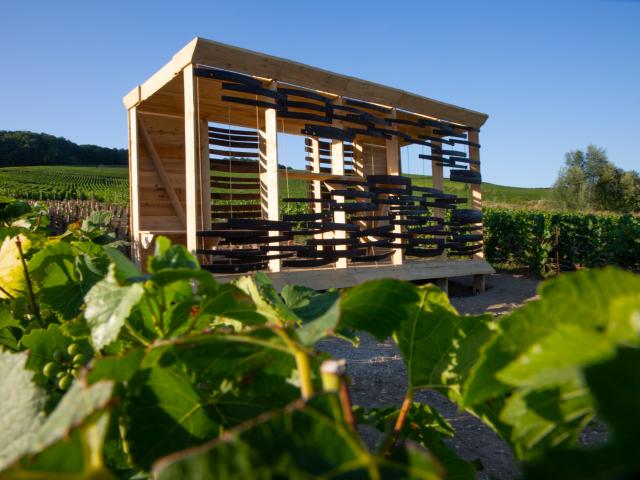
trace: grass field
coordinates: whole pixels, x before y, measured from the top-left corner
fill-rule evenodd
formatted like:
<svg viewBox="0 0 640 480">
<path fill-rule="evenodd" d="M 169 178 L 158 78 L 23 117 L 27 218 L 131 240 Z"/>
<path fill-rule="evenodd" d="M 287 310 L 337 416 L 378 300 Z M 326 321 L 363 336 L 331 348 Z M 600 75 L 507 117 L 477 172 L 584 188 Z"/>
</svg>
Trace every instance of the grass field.
<svg viewBox="0 0 640 480">
<path fill-rule="evenodd" d="M 127 169 L 119 167 L 71 167 L 67 166 L 49 167 L 34 166 L 36 167 L 14 167 L 0 168 L 0 195 L 18 198 L 63 200 L 68 199 L 91 199 L 109 203 L 128 204 L 129 198 Z M 483 201 L 488 205 L 515 206 L 520 207 L 531 206 L 547 198 L 548 188 L 521 188 L 482 183 Z M 281 196 L 297 197 L 306 195 L 305 181 L 295 180 L 287 181 L 281 179 Z M 468 192 L 468 185 L 445 180 L 445 191 L 461 196 L 466 196 Z M 431 178 L 412 174 L 414 184 L 426 186 L 431 185 Z"/>
</svg>

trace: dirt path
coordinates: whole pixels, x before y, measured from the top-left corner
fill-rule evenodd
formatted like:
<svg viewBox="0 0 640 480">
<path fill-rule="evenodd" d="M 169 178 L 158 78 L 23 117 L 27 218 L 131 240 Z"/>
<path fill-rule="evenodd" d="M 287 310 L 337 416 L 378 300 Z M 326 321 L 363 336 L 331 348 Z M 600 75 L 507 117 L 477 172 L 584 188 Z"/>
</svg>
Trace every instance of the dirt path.
<svg viewBox="0 0 640 480">
<path fill-rule="evenodd" d="M 400 406 L 406 388 L 405 369 L 398 350 L 392 340 L 381 342 L 363 333 L 359 348 L 353 348 L 348 342 L 332 339 L 321 342 L 319 348 L 330 353 L 336 358 L 346 358 L 348 371 L 352 381 L 351 391 L 354 403 L 366 407 Z M 423 391 L 416 394 L 415 400 L 434 406 L 456 428 L 456 435 L 449 444 L 464 460 L 481 460 L 485 469 L 478 474 L 478 478 L 513 479 L 518 478 L 519 470 L 509 447 L 491 430 L 473 416 L 460 411 L 444 396 L 432 391 Z M 519 275 L 497 274 L 487 278 L 487 292 L 472 297 L 470 279 L 450 283 L 450 294 L 453 305 L 462 313 L 475 314 L 485 312 L 502 315 L 535 296 L 538 280 Z M 362 429 L 364 440 L 371 446 L 375 445 L 379 437 L 375 429 Z"/>
</svg>

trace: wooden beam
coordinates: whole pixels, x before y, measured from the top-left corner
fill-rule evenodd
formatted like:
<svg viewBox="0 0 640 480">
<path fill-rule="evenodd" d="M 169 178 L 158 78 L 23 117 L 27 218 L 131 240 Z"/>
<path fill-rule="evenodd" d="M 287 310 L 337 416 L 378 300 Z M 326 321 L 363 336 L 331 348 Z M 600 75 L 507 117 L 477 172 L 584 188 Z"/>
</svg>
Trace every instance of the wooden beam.
<svg viewBox="0 0 640 480">
<path fill-rule="evenodd" d="M 481 184 L 470 184 L 471 202 L 471 208 L 475 210 L 482 210 L 482 195 Z M 480 148 L 473 146 L 469 146 L 469 158 L 471 159 L 480 160 Z M 479 145 L 479 133 L 476 131 L 469 131 L 468 137 L 469 141 Z M 480 164 L 472 163 L 470 166 L 470 170 L 475 171 L 480 173 L 481 169 Z M 480 259 L 484 258 L 484 251 L 474 254 L 474 258 Z"/>
<path fill-rule="evenodd" d="M 345 180 L 349 179 L 353 180 L 353 176 L 343 175 L 335 175 L 331 173 L 315 173 L 307 171 L 302 171 L 290 170 L 286 171 L 283 169 L 279 171 L 278 175 L 284 178 L 289 178 L 289 180 L 301 180 L 310 182 L 315 181 L 319 181 L 321 182 L 331 180 Z"/>
<path fill-rule="evenodd" d="M 172 184 L 171 180 L 164 167 L 163 163 L 154 146 L 151 138 L 146 128 L 142 119 L 138 116 L 138 125 L 140 137 L 145 149 L 150 157 L 155 168 L 162 182 L 162 186 L 165 190 L 168 196 L 172 206 L 182 224 L 186 226 L 185 212 Z"/>
<path fill-rule="evenodd" d="M 260 142 L 260 165 L 261 201 L 263 214 L 263 218 L 269 220 L 279 220 L 279 193 L 278 160 L 277 121 L 277 112 L 274 108 L 265 109 L 264 116 L 264 129 L 259 130 Z M 269 268 L 271 272 L 279 272 L 281 268 L 281 259 L 269 260 Z M 269 231 L 269 236 L 278 236 L 280 232 L 274 231 Z M 278 245 L 278 242 L 274 242 L 269 245 Z M 271 85 L 271 89 L 275 89 L 275 85 Z"/>
<path fill-rule="evenodd" d="M 391 138 L 386 140 L 386 153 L 387 175 L 401 175 L 401 162 L 400 149 L 398 137 L 394 135 Z M 403 250 L 400 248 L 396 248 L 393 253 L 391 259 L 393 265 L 401 265 L 403 262 Z M 394 233 L 402 233 L 402 225 L 394 225 Z M 395 118 L 396 114 L 396 109 L 392 109 L 391 118 Z M 392 243 L 400 244 L 403 241 L 399 238 Z"/>
<path fill-rule="evenodd" d="M 142 84 L 132 89 L 123 99 L 126 108 L 130 108 L 149 98 L 177 76 L 181 74 L 186 66 L 191 65 L 198 40 L 199 39 L 195 38 L 173 56 L 171 60 Z"/>
<path fill-rule="evenodd" d="M 488 115 L 431 99 L 395 88 L 332 72 L 297 62 L 200 38 L 196 38 L 196 46 L 192 61 L 198 64 L 207 65 L 305 87 L 319 91 L 330 92 L 334 95 L 354 98 L 415 112 L 462 124 L 478 127 L 486 121 Z"/>
<path fill-rule="evenodd" d="M 187 249 L 194 254 L 197 248 L 197 238 L 196 233 L 197 229 L 199 194 L 198 181 L 199 173 L 199 164 L 198 160 L 200 148 L 198 144 L 197 137 L 199 126 L 199 120 L 197 114 L 198 105 L 196 79 L 193 72 L 194 66 L 189 64 L 183 69 L 184 97 L 185 139 L 185 177 L 186 199 L 186 237 Z"/>
<path fill-rule="evenodd" d="M 140 232 L 139 171 L 139 146 L 138 119 L 137 108 L 133 107 L 128 112 L 129 148 L 129 177 L 130 199 L 130 225 L 131 247 L 131 255 L 134 262 L 139 267 L 141 267 L 141 248 L 139 236 Z"/>
</svg>

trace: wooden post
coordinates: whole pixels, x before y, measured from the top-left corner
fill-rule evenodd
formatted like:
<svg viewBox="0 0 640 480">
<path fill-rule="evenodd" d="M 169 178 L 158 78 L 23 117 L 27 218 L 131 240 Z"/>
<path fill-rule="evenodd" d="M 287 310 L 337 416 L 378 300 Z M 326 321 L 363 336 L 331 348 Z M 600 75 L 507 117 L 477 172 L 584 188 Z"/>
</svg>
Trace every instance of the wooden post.
<svg viewBox="0 0 640 480">
<path fill-rule="evenodd" d="M 186 237 L 187 249 L 195 254 L 197 247 L 198 204 L 200 199 L 199 194 L 199 184 L 200 168 L 198 160 L 200 149 L 198 141 L 199 120 L 197 116 L 197 87 L 192 65 L 187 65 L 183 70 L 184 94 L 185 145 L 185 177 L 186 199 Z"/>
<path fill-rule="evenodd" d="M 207 119 L 200 119 L 200 174 L 201 196 L 201 228 L 206 230 L 211 228 L 212 219 L 211 197 L 211 176 L 210 167 L 209 146 L 208 123 Z"/>
<path fill-rule="evenodd" d="M 481 293 L 485 292 L 486 288 L 485 275 L 483 274 L 476 274 L 474 275 L 473 276 L 473 292 L 474 294 Z"/>
<path fill-rule="evenodd" d="M 199 153 L 200 167 L 199 183 L 200 187 L 200 215 L 198 219 L 198 228 L 202 230 L 210 230 L 212 223 L 211 175 L 210 166 L 209 141 L 208 122 L 205 118 L 200 118 L 199 133 L 200 155 Z M 220 237 L 204 237 L 196 240 L 200 248 L 210 248 L 219 244 Z"/>
<path fill-rule="evenodd" d="M 482 199 L 481 184 L 470 184 L 471 200 L 471 209 L 482 211 Z M 485 275 L 474 275 L 473 288 L 475 293 L 480 293 L 484 292 L 486 288 Z M 469 158 L 480 161 L 480 150 L 477 146 L 469 145 Z M 468 140 L 476 144 L 479 144 L 479 132 L 475 130 L 470 130 L 468 133 Z M 473 259 L 484 259 L 484 255 L 483 250 L 473 255 Z M 480 172 L 481 169 L 479 164 L 472 164 L 470 166 L 470 170 Z"/>
<path fill-rule="evenodd" d="M 264 116 L 264 129 L 259 131 L 261 143 L 260 156 L 260 161 L 261 165 L 260 172 L 261 198 L 263 217 L 268 220 L 279 220 L 279 196 L 278 163 L 277 122 L 277 113 L 275 108 L 266 108 Z M 269 269 L 273 272 L 279 272 L 281 268 L 281 263 L 280 259 L 274 259 L 269 261 Z M 279 231 L 269 231 L 269 236 L 277 236 Z M 270 89 L 276 90 L 275 82 Z M 276 245 L 279 243 L 270 243 L 270 245 Z"/>
<path fill-rule="evenodd" d="M 389 139 L 386 140 L 386 154 L 387 174 L 392 175 L 401 175 L 401 162 L 400 149 L 398 137 L 394 135 Z M 403 250 L 400 248 L 396 248 L 391 258 L 392 264 L 395 265 L 403 265 Z M 393 233 L 402 233 L 402 225 L 395 225 Z M 394 107 L 391 114 L 391 118 L 395 118 L 396 115 L 396 111 Z M 397 244 L 402 243 L 402 239 L 398 238 L 393 241 Z"/>
<path fill-rule="evenodd" d="M 139 189 L 139 149 L 138 118 L 137 107 L 132 107 L 128 112 L 129 146 L 129 174 L 130 196 L 131 207 L 130 210 L 130 223 L 131 253 L 134 263 L 141 268 L 141 248 L 139 234 L 140 236 Z"/>
<path fill-rule="evenodd" d="M 344 175 L 344 144 L 342 140 L 331 140 L 331 173 L 334 175 Z M 346 212 L 342 211 L 334 211 L 334 223 L 345 224 L 346 222 Z M 346 239 L 346 230 L 335 230 L 333 233 L 333 238 L 338 239 Z M 347 258 L 339 258 L 336 262 L 336 268 L 342 269 L 347 268 Z M 333 199 L 338 203 L 344 203 L 346 197 L 342 196 L 334 196 Z M 335 246 L 335 250 L 346 250 L 346 245 L 339 245 Z M 333 125 L 338 128 L 342 127 L 342 122 L 336 120 Z M 334 101 L 338 105 L 342 103 L 342 99 L 339 98 Z"/>
<path fill-rule="evenodd" d="M 332 140 L 331 145 L 331 173 L 334 175 L 344 175 L 344 144 L 342 140 Z M 334 211 L 334 223 L 345 224 L 346 222 L 346 212 L 342 211 Z M 340 239 L 346 239 L 346 230 L 335 230 L 334 233 L 333 238 Z M 336 268 L 347 268 L 347 258 L 339 258 L 336 263 Z M 333 198 L 338 203 L 344 203 L 346 197 L 342 196 L 333 196 Z M 338 245 L 334 248 L 337 250 L 346 250 L 346 245 Z"/>
<path fill-rule="evenodd" d="M 320 161 L 319 140 L 314 137 L 309 137 L 311 144 L 312 172 L 320 174 Z M 322 182 L 318 180 L 311 181 L 312 187 L 313 199 L 320 199 L 322 191 Z M 322 205 L 319 203 L 314 203 L 312 208 L 314 213 L 320 213 L 322 209 Z"/>
<path fill-rule="evenodd" d="M 438 189 L 442 191 L 444 190 L 444 174 L 442 165 L 437 165 L 439 160 L 432 160 L 432 184 L 433 188 Z M 445 210 L 440 208 L 434 208 L 434 216 L 444 219 L 445 214 Z M 446 260 L 447 256 L 447 251 L 443 248 L 443 252 L 438 258 L 442 260 Z M 432 156 L 442 157 L 443 156 L 433 149 L 432 148 Z M 431 142 L 437 146 L 442 146 L 442 143 L 438 142 Z M 432 135 L 435 136 L 433 133 L 433 128 L 432 131 Z"/>
<path fill-rule="evenodd" d="M 319 140 L 314 137 L 309 137 L 311 144 L 312 172 L 315 173 L 320 174 L 320 151 Z M 314 199 L 321 199 L 322 195 L 322 181 L 318 180 L 311 181 L 312 195 Z M 312 203 L 312 211 L 315 213 L 322 213 L 322 203 Z M 319 239 L 325 238 L 324 233 L 314 234 L 314 238 Z M 322 250 L 325 248 L 319 245 L 318 249 Z"/>
<path fill-rule="evenodd" d="M 481 184 L 470 184 L 471 200 L 471 209 L 482 211 L 482 197 Z M 478 147 L 470 145 L 469 148 L 469 158 L 480 161 L 480 151 Z M 475 130 L 470 130 L 468 134 L 468 140 L 476 144 L 479 144 L 479 133 Z M 480 173 L 480 164 L 471 163 L 470 166 L 470 170 L 475 171 Z M 480 252 L 474 255 L 474 258 L 484 258 L 483 252 Z"/>
</svg>

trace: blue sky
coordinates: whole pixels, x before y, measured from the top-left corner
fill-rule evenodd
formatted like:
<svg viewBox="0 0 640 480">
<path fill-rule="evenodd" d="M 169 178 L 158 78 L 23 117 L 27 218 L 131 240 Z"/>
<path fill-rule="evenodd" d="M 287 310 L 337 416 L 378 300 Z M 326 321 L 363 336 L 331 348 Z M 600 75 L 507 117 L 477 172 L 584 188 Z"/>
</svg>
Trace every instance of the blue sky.
<svg viewBox="0 0 640 480">
<path fill-rule="evenodd" d="M 640 21 L 640 1 L 603 0 L 549 1 L 394 1 L 254 2 L 250 0 L 194 2 L 133 1 L 26 1 L 5 3 L 0 21 L 1 67 L 0 84 L 0 129 L 41 131 L 66 137 L 74 141 L 114 147 L 126 147 L 126 116 L 121 99 L 133 87 L 147 78 L 195 35 L 287 58 L 408 90 L 422 95 L 488 113 L 490 117 L 481 134 L 484 181 L 515 186 L 548 186 L 553 183 L 566 151 L 594 144 L 606 148 L 612 161 L 625 169 L 640 169 Z M 412 171 L 419 171 L 416 146 L 410 151 Z"/>
</svg>

